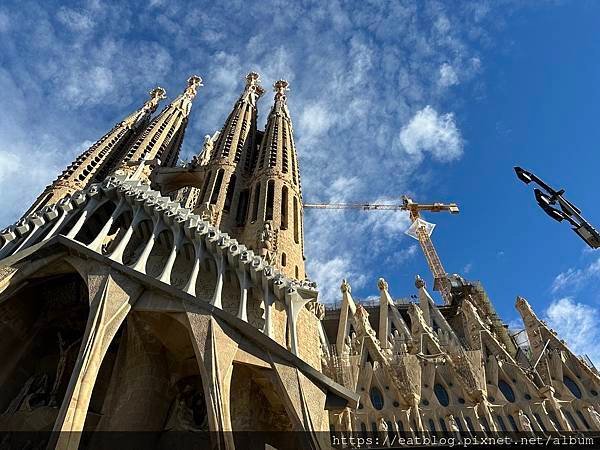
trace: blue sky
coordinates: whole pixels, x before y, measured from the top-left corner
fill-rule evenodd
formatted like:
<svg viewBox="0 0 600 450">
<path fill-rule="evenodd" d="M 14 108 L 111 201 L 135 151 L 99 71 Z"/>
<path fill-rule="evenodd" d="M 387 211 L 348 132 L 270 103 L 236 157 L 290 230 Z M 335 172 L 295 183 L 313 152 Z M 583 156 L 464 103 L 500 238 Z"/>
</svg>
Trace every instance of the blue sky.
<svg viewBox="0 0 600 450">
<path fill-rule="evenodd" d="M 565 226 L 551 221 L 535 204 L 531 190 L 516 180 L 511 168 L 517 164 L 535 171 L 543 179 L 567 190 L 567 194 L 600 229 L 600 209 L 597 198 L 600 128 L 600 36 L 597 32 L 599 2 L 382 2 L 262 2 L 251 7 L 244 1 L 216 5 L 211 2 L 150 1 L 109 4 L 98 0 L 69 3 L 9 1 L 0 5 L 0 223 L 12 224 L 35 197 L 72 159 L 146 98 L 146 92 L 156 85 L 165 87 L 171 99 L 183 89 L 187 76 L 197 72 L 205 81 L 193 108 L 182 156 L 189 157 L 200 149 L 203 136 L 218 129 L 242 88 L 242 78 L 250 69 L 260 72 L 265 88 L 280 77 L 290 80 L 289 104 L 293 116 L 306 202 L 343 201 L 399 202 L 403 192 L 423 201 L 456 201 L 461 207 L 460 216 L 437 214 L 426 217 L 437 224 L 433 237 L 446 269 L 483 283 L 504 320 L 518 327 L 514 298 L 521 294 L 579 351 L 600 362 L 600 352 L 594 345 L 598 338 L 600 254 L 590 250 Z M 395 298 L 414 294 L 414 274 L 431 277 L 419 248 L 403 233 L 409 221 L 401 213 L 375 212 L 306 211 L 305 231 L 309 273 L 319 282 L 325 303 L 337 301 L 341 277 L 348 277 L 356 297 L 377 296 L 377 277 L 385 277 Z M 261 127 L 272 100 L 270 92 L 259 103 Z"/>
</svg>

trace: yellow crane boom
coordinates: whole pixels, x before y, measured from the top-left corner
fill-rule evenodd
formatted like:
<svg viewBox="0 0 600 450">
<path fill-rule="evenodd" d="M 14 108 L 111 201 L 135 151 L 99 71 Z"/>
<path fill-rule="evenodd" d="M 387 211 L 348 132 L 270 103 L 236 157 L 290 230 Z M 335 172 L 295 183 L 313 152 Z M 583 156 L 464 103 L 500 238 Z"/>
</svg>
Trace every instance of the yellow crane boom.
<svg viewBox="0 0 600 450">
<path fill-rule="evenodd" d="M 450 304 L 452 299 L 450 281 L 431 239 L 431 235 L 434 225 L 424 221 L 421 217 L 421 211 L 440 212 L 445 211 L 455 214 L 459 213 L 459 209 L 457 203 L 451 203 L 447 204 L 441 203 L 422 204 L 414 202 L 410 197 L 403 196 L 401 205 L 358 203 L 351 204 L 341 203 L 313 203 L 303 204 L 304 208 L 323 209 L 351 209 L 374 210 L 395 210 L 408 211 L 412 224 L 407 233 L 419 241 L 424 254 L 431 271 L 434 278 L 434 290 L 440 291 L 445 303 Z"/>
</svg>

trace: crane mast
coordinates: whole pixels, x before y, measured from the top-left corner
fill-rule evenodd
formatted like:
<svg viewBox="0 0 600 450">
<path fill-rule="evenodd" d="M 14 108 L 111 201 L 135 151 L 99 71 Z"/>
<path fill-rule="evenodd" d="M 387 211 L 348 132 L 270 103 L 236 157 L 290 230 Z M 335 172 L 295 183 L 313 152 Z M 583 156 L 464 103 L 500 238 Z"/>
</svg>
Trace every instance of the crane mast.
<svg viewBox="0 0 600 450">
<path fill-rule="evenodd" d="M 407 230 L 407 234 L 418 240 L 434 279 L 434 290 L 439 290 L 446 305 L 452 302 L 450 281 L 431 239 L 431 235 L 434 225 L 425 221 L 421 218 L 421 211 L 440 212 L 445 211 L 456 214 L 460 211 L 456 203 L 446 204 L 442 203 L 422 204 L 417 203 L 407 196 L 402 196 L 402 205 L 395 205 L 360 203 L 349 204 L 341 203 L 317 204 L 303 204 L 304 208 L 323 209 L 351 209 L 374 210 L 385 210 L 408 211 L 411 222 L 411 227 Z"/>
</svg>

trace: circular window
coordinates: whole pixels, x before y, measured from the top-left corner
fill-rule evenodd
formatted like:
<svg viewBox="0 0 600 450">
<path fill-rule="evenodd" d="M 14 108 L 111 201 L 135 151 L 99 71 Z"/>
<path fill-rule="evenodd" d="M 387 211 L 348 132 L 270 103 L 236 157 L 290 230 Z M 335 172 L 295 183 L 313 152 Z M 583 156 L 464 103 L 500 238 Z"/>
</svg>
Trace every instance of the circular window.
<svg viewBox="0 0 600 450">
<path fill-rule="evenodd" d="M 370 391 L 370 398 L 374 408 L 378 410 L 379 410 L 383 409 L 384 403 L 382 394 L 380 390 L 376 387 L 372 387 Z"/>
<path fill-rule="evenodd" d="M 595 390 L 591 390 L 591 394 L 594 396 L 598 396 L 598 392 Z"/>
<path fill-rule="evenodd" d="M 394 407 L 398 407 L 400 406 L 399 402 L 395 401 L 394 400 L 393 405 Z"/>
<path fill-rule="evenodd" d="M 465 404 L 465 399 L 461 397 L 462 398 L 458 398 L 458 403 L 461 404 Z"/>
<path fill-rule="evenodd" d="M 429 401 L 426 399 L 424 399 L 423 398 L 422 403 L 424 406 L 428 406 L 429 405 Z"/>
<path fill-rule="evenodd" d="M 532 397 L 528 394 L 525 394 L 524 397 L 526 400 L 531 400 Z"/>
<path fill-rule="evenodd" d="M 498 386 L 500 390 L 504 396 L 509 402 L 514 403 L 515 401 L 515 396 L 514 392 L 508 383 L 503 380 L 499 380 L 498 385 Z"/>
<path fill-rule="evenodd" d="M 448 406 L 449 404 L 449 398 L 448 394 L 446 390 L 441 384 L 437 383 L 434 386 L 434 392 L 439 402 L 442 406 Z"/>
<path fill-rule="evenodd" d="M 564 383 L 574 396 L 579 399 L 583 396 L 580 389 L 576 383 L 570 378 L 568 376 L 564 376 L 563 381 Z"/>
</svg>

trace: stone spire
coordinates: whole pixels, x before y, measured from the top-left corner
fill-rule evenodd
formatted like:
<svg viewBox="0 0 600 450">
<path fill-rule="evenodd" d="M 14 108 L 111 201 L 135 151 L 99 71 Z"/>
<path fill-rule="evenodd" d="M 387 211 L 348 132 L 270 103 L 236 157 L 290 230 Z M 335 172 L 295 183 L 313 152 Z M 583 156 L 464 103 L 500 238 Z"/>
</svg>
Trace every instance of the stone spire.
<svg viewBox="0 0 600 450">
<path fill-rule="evenodd" d="M 192 102 L 196 95 L 198 88 L 202 86 L 202 79 L 196 75 L 192 75 L 187 81 L 187 86 L 183 93 L 170 103 L 149 125 L 131 148 L 123 160 L 124 163 L 145 160 L 159 159 L 162 166 L 172 166 L 176 164 L 188 121 L 188 117 L 191 110 Z"/>
<path fill-rule="evenodd" d="M 52 184 L 48 186 L 29 209 L 25 215 L 49 205 L 55 204 L 58 200 L 79 190 L 84 189 L 94 182 L 100 181 L 113 170 L 123 156 L 129 146 L 149 124 L 151 116 L 155 111 L 160 101 L 166 97 L 166 91 L 159 86 L 150 91 L 150 97 L 143 106 L 118 123 L 107 133 L 83 153 L 64 170 Z"/>
<path fill-rule="evenodd" d="M 260 79 L 258 73 L 250 72 L 245 79 L 245 88 L 226 120 L 224 125 L 216 137 L 211 138 L 207 136 L 199 160 L 204 169 L 205 174 L 202 189 L 194 188 L 189 191 L 185 200 L 186 206 L 196 210 L 213 224 L 231 233 L 233 229 L 244 224 L 248 203 L 248 192 L 240 195 L 243 177 L 252 160 L 252 151 L 255 145 L 257 113 L 257 101 L 265 91 L 260 85 Z"/>
<path fill-rule="evenodd" d="M 272 263 L 287 275 L 299 279 L 305 279 L 303 247 L 303 214 L 299 170 L 293 134 L 293 128 L 287 102 L 288 81 L 280 80 L 274 84 L 275 96 L 273 106 L 268 117 L 266 128 L 257 155 L 257 160 L 252 173 L 250 191 L 249 223 L 245 230 L 245 240 L 248 244 L 258 236 L 257 246 Z M 263 240 L 266 235 L 270 235 L 271 239 L 268 243 Z"/>
</svg>

